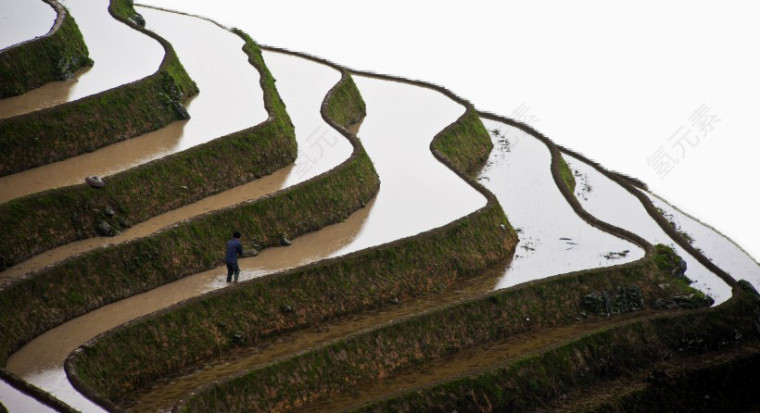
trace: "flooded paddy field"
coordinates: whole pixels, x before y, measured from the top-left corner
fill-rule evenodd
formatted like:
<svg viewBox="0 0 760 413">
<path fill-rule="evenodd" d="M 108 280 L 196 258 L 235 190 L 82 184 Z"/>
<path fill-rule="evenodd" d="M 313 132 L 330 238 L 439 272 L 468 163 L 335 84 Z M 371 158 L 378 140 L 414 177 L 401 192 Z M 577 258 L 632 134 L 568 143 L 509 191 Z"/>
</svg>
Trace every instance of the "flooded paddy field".
<svg viewBox="0 0 760 413">
<path fill-rule="evenodd" d="M 405 319 L 559 274 L 635 262 L 645 256 L 643 248 L 588 224 L 574 212 L 552 178 L 550 148 L 529 133 L 505 123 L 482 119 L 494 145 L 488 160 L 473 177 L 494 195 L 520 238 L 514 256 L 480 275 L 458 280 L 446 289 L 388 303 L 380 308 L 329 321 L 195 365 L 174 376 L 163 378 L 122 401 L 130 411 L 166 411 L 198 388 L 271 363 L 280 363 L 301 353 Z M 374 164 L 382 184 L 375 198 L 344 221 L 297 237 L 289 247 L 263 249 L 256 257 L 240 258 L 241 281 L 248 281 L 329 258 L 341 256 L 441 227 L 485 206 L 485 197 L 430 153 L 433 137 L 462 115 L 466 107 L 433 89 L 355 74 L 354 79 L 366 104 L 367 116 L 352 128 Z M 208 21 L 138 6 L 151 30 L 168 39 L 202 92 L 187 105 L 191 120 L 176 122 L 159 131 L 42 168 L 0 178 L 3 200 L 77 182 L 85 175 L 115 173 L 266 120 L 258 76 L 241 51 L 242 40 Z M 294 163 L 273 174 L 147 220 L 112 238 L 96 238 L 67 244 L 0 272 L 0 282 L 12 280 L 87 252 L 147 236 L 197 216 L 264 197 L 303 182 L 335 168 L 349 157 L 353 148 L 341 134 L 326 123 L 319 112 L 326 94 L 340 79 L 340 73 L 332 67 L 284 53 L 264 51 L 264 58 L 295 127 L 299 153 Z M 63 368 L 64 359 L 78 347 L 99 334 L 182 301 L 228 287 L 225 267 L 213 268 L 102 307 L 47 331 L 10 356 L 5 368 L 81 411 L 103 411 L 72 387 Z M 359 407 L 364 403 L 443 381 L 525 356 L 595 331 L 649 316 L 646 310 L 613 320 L 598 319 L 539 329 L 441 357 L 304 407 L 308 410 L 333 411 Z M 631 194 L 582 160 L 563 154 L 576 180 L 574 195 L 594 217 L 629 230 L 652 243 L 670 244 L 687 263 L 687 273 L 696 287 L 720 304 L 732 298 L 732 288 L 673 242 Z M 693 241 L 693 245 L 728 273 L 760 286 L 760 266 L 736 244 L 653 195 L 647 194 L 667 218 Z M 11 412 L 44 409 L 2 381 L 0 400 Z M 45 99 L 51 106 L 59 103 L 52 95 Z M 256 28 L 242 28 L 254 35 Z M 73 11 L 74 0 L 65 3 Z"/>
<path fill-rule="evenodd" d="M 0 118 L 15 116 L 76 100 L 141 79 L 156 72 L 164 56 L 164 49 L 158 41 L 114 19 L 108 12 L 109 0 L 68 0 L 61 2 L 75 19 L 88 48 L 90 58 L 95 62 L 93 66 L 79 71 L 75 77 L 69 80 L 52 82 L 22 95 L 6 99 L 0 99 Z M 39 3 L 48 8 L 49 6 L 38 0 L 26 3 Z"/>
</svg>

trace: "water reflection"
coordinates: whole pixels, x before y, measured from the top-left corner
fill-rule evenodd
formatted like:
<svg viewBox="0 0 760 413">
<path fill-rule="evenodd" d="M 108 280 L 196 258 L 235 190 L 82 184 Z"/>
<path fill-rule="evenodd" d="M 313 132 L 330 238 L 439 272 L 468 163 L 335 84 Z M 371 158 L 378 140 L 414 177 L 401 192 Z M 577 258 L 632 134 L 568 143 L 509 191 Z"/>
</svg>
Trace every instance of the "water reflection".
<svg viewBox="0 0 760 413">
<path fill-rule="evenodd" d="M 10 412 L 55 412 L 55 410 L 43 404 L 32 397 L 21 392 L 4 381 L 0 379 L 0 403 Z"/>
<path fill-rule="evenodd" d="M 39 336 L 10 357 L 7 368 L 35 385 L 52 392 L 57 397 L 86 412 L 100 410 L 73 389 L 65 378 L 62 365 L 68 354 L 87 340 L 122 323 L 215 288 L 225 287 L 226 269 L 216 268 L 174 282 L 101 308 L 64 324 Z M 269 69 L 278 80 L 277 84 L 296 129 L 299 147 L 306 146 L 310 135 L 299 132 L 328 127 L 318 114 L 325 95 L 341 76 L 334 69 L 295 57 L 270 53 L 265 56 Z M 344 222 L 295 239 L 291 247 L 266 249 L 259 256 L 240 260 L 241 280 L 257 276 L 263 271 L 272 272 L 298 265 L 304 261 L 322 258 L 353 239 L 372 208 L 371 204 L 352 215 Z M 343 155 L 326 154 L 315 159 L 319 162 L 310 168 L 310 175 L 329 169 L 346 159 L 351 150 L 350 144 L 343 137 L 329 148 Z M 271 182 L 262 186 L 267 193 L 297 182 L 293 167 L 278 172 Z M 229 199 L 224 193 L 215 198 L 221 204 Z M 267 182 L 265 177 L 250 184 Z M 308 179 L 309 174 L 304 174 L 301 179 Z M 316 119 L 320 119 L 320 124 L 312 123 Z M 244 193 L 255 190 L 249 187 Z M 305 80 L 309 87 L 303 88 Z M 166 216 L 170 216 L 176 212 L 172 211 Z"/>
<path fill-rule="evenodd" d="M 185 105 L 192 119 L 172 123 L 162 129 L 104 147 L 93 152 L 0 178 L 0 202 L 44 190 L 80 183 L 88 175 L 107 176 L 189 148 L 242 129 L 250 127 L 264 121 L 268 116 L 263 104 L 263 93 L 259 85 L 258 71 L 251 66 L 242 50 L 243 42 L 241 38 L 207 21 L 149 9 L 139 8 L 146 19 L 148 28 L 160 34 L 171 42 L 182 60 L 183 66 L 201 89 L 200 93 Z"/>
<path fill-rule="evenodd" d="M 686 260 L 688 267 L 686 275 L 695 282 L 692 286 L 711 296 L 717 305 L 731 297 L 731 289 L 725 282 L 702 265 L 673 241 L 648 214 L 639 200 L 623 188 L 587 164 L 569 155 L 564 155 L 565 159 L 580 181 L 576 189 L 576 195 L 583 206 L 588 212 L 601 220 L 628 230 L 639 235 L 654 244 L 661 243 L 673 246 L 679 255 Z"/>
<path fill-rule="evenodd" d="M 519 233 L 520 241 L 517 246 L 514 258 L 496 288 L 504 288 L 536 279 L 583 269 L 615 265 L 637 259 L 644 255 L 643 250 L 635 245 L 589 225 L 576 214 L 559 191 L 550 171 L 551 157 L 547 146 L 525 132 L 502 123 L 483 119 L 484 124 L 493 136 L 494 148 L 487 163 L 479 175 L 479 181 L 495 194 L 513 226 Z M 628 251 L 625 257 L 605 258 L 606 253 Z"/>
<path fill-rule="evenodd" d="M 58 105 L 66 102 L 70 100 L 70 96 L 71 88 L 79 81 L 79 77 L 91 70 L 91 67 L 83 67 L 78 70 L 71 79 L 49 82 L 35 89 L 33 89 L 21 95 L 0 99 L 0 119 L 8 118 L 33 111 L 43 107 L 48 107 Z"/>
<path fill-rule="evenodd" d="M 749 255 L 731 240 L 710 227 L 687 215 L 654 194 L 644 192 L 652 201 L 654 205 L 662 210 L 665 217 L 676 225 L 676 228 L 684 233 L 693 241 L 692 245 L 703 253 L 710 260 L 737 280 L 744 279 L 751 283 L 760 292 L 760 265 Z"/>
<path fill-rule="evenodd" d="M 353 242 L 332 255 L 336 256 L 409 236 L 447 224 L 485 205 L 485 198 L 435 158 L 428 147 L 434 136 L 449 124 L 455 121 L 464 111 L 463 107 L 437 92 L 404 84 L 357 76 L 355 80 L 366 103 L 367 113 L 359 136 L 381 179 L 382 184 L 376 199 L 375 207 L 362 230 Z"/>
<path fill-rule="evenodd" d="M 55 11 L 51 6 L 40 0 L 3 0 L 0 4 L 0 51 L 6 48 L 47 34 L 54 24 L 57 15 Z"/>
</svg>

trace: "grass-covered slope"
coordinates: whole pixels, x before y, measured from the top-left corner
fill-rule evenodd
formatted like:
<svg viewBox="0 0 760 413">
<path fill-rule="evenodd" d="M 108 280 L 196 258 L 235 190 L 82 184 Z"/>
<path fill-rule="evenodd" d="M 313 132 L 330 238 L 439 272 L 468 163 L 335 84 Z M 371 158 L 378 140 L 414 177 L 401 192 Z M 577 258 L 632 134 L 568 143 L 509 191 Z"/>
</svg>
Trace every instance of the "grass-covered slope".
<svg viewBox="0 0 760 413">
<path fill-rule="evenodd" d="M 365 205 L 377 192 L 379 182 L 371 162 L 353 136 L 354 152 L 349 159 L 338 167 L 303 183 L 261 198 L 194 218 L 147 237 L 110 247 L 99 249 L 71 259 L 14 283 L 0 292 L 0 351 L 3 359 L 22 345 L 43 332 L 63 322 L 111 302 L 158 286 L 187 275 L 213 268 L 221 264 L 219 246 L 224 245 L 232 228 L 237 228 L 264 247 L 278 245 L 281 233 L 296 236 L 345 219 L 349 214 Z"/>
<path fill-rule="evenodd" d="M 68 103 L 22 115 L 0 120 L 0 177 L 81 154 L 126 139 L 158 129 L 177 119 L 186 119 L 188 115 L 180 102 L 199 91 L 185 71 L 171 45 L 163 38 L 143 28 L 135 22 L 140 22 L 129 0 L 112 0 L 109 9 L 113 17 L 157 40 L 164 47 L 165 55 L 157 72 L 143 79 Z"/>
<path fill-rule="evenodd" d="M 672 250 L 662 247 L 649 259 L 621 266 L 577 272 L 492 293 L 483 297 L 410 317 L 376 329 L 335 341 L 327 345 L 257 369 L 228 381 L 214 384 L 196 392 L 182 407 L 181 411 L 269 411 L 308 407 L 309 403 L 318 400 L 328 400 L 331 396 L 379 379 L 388 377 L 403 369 L 421 365 L 430 360 L 449 357 L 465 349 L 486 346 L 517 334 L 573 323 L 579 319 L 603 317 L 654 308 L 673 297 L 693 293 L 684 280 L 671 275 L 678 266 L 678 259 Z M 598 308 L 588 302 L 586 296 L 594 293 L 611 297 L 609 308 Z M 710 300 L 696 297 L 687 305 L 697 307 L 708 305 Z M 668 288 L 659 287 L 667 282 Z"/>
<path fill-rule="evenodd" d="M 103 335 L 72 355 L 67 362 L 67 372 L 79 389 L 105 405 L 172 372 L 207 358 L 216 356 L 235 346 L 251 346 L 289 331 L 307 327 L 320 322 L 388 305 L 390 298 L 402 299 L 447 287 L 459 277 L 473 276 L 510 256 L 514 250 L 517 238 L 499 205 L 491 194 L 478 187 L 489 200 L 485 207 L 443 227 L 394 242 L 356 252 L 344 257 L 326 260 L 304 267 L 250 281 L 187 301 L 157 314 L 140 319 Z M 481 121 L 467 113 L 436 136 L 433 145 L 437 154 L 441 154 L 435 143 L 453 130 L 458 130 L 458 123 Z M 471 136 L 469 146 L 490 145 L 490 139 L 487 133 Z"/>
<path fill-rule="evenodd" d="M 745 345 L 754 354 L 760 334 L 757 324 L 760 313 L 760 298 L 754 293 L 736 287 L 732 299 L 717 307 L 685 313 L 646 318 L 596 332 L 570 342 L 477 374 L 462 377 L 374 403 L 359 410 L 363 412 L 460 411 L 521 411 L 554 410 L 561 401 L 624 377 L 631 377 L 652 372 L 655 380 L 663 374 L 657 372 L 658 367 L 683 365 L 693 362 L 693 357 L 714 355 L 724 352 L 736 351 L 741 354 Z M 641 406 L 661 410 L 663 405 L 633 398 L 626 399 Z M 633 405 L 612 404 L 622 411 L 637 411 Z M 680 411 L 684 405 L 701 407 L 693 400 L 683 405 L 675 404 L 674 411 Z M 723 376 L 742 386 L 742 376 L 731 377 Z M 581 406 L 582 399 L 576 400 L 575 406 Z"/>
<path fill-rule="evenodd" d="M 0 225 L 6 230 L 0 241 L 0 270 L 55 247 L 80 239 L 104 235 L 98 228 L 106 224 L 116 230 L 122 229 L 141 221 L 271 173 L 293 161 L 297 152 L 295 133 L 285 107 L 275 87 L 275 80 L 264 64 L 260 49 L 246 34 L 238 33 L 246 42 L 244 48 L 252 65 L 259 71 L 265 106 L 269 114 L 268 121 L 172 155 L 108 177 L 104 189 L 93 189 L 84 184 L 42 192 L 0 204 Z"/>
<path fill-rule="evenodd" d="M 55 0 L 44 0 L 56 10 L 56 19 L 50 31 L 44 36 L 9 47 L 0 52 L 0 99 L 22 94 L 32 89 L 39 87 L 48 82 L 56 80 L 62 80 L 70 78 L 76 70 L 84 66 L 89 66 L 93 63 L 88 54 L 88 50 L 73 16 L 69 14 L 67 10 Z"/>
</svg>

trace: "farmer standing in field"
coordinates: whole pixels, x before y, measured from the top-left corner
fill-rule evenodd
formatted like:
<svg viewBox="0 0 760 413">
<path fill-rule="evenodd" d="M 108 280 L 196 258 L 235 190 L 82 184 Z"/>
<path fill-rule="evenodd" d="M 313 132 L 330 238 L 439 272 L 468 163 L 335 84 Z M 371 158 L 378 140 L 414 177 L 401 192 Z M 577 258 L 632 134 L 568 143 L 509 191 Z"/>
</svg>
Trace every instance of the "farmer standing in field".
<svg viewBox="0 0 760 413">
<path fill-rule="evenodd" d="M 227 246 L 225 260 L 228 269 L 227 282 L 231 282 L 233 273 L 234 273 L 234 282 L 238 282 L 240 270 L 238 263 L 238 258 L 243 252 L 240 240 L 241 235 L 239 231 L 233 231 L 233 238 L 227 242 Z"/>
</svg>

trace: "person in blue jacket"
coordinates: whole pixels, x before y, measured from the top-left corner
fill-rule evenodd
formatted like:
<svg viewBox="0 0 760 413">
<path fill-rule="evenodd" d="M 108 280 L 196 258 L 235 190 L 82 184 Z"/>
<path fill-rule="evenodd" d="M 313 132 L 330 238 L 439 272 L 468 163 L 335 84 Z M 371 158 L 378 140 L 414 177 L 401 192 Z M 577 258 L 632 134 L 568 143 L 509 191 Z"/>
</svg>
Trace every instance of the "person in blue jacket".
<svg viewBox="0 0 760 413">
<path fill-rule="evenodd" d="M 241 235 L 239 231 L 233 231 L 233 238 L 227 242 L 227 246 L 225 260 L 228 269 L 227 282 L 231 282 L 234 273 L 234 282 L 238 282 L 238 279 L 240 271 L 238 264 L 238 258 L 243 252 L 240 240 Z"/>
</svg>

